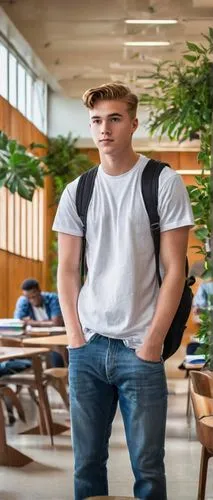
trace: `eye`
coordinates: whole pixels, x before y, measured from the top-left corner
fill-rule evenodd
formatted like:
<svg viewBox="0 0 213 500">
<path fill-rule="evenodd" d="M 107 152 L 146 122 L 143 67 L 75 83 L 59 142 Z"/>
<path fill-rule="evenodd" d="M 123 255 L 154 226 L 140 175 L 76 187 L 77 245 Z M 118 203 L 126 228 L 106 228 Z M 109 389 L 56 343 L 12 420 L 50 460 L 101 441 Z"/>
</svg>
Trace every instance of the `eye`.
<svg viewBox="0 0 213 500">
<path fill-rule="evenodd" d="M 111 120 L 113 122 L 119 122 L 120 120 L 120 118 L 118 117 L 112 117 Z"/>
<path fill-rule="evenodd" d="M 95 124 L 100 124 L 101 122 L 101 120 L 99 119 L 96 119 L 92 120 L 92 123 Z"/>
</svg>

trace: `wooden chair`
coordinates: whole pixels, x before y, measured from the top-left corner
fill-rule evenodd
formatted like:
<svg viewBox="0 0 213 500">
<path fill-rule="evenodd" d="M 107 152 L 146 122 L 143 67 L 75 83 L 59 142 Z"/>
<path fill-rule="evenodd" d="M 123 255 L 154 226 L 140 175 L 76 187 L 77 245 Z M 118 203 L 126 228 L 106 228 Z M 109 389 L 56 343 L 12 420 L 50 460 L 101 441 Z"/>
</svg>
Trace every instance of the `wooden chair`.
<svg viewBox="0 0 213 500">
<path fill-rule="evenodd" d="M 22 421 L 26 422 L 23 408 L 17 394 L 19 392 L 17 387 L 16 393 L 9 387 L 5 385 L 2 377 L 0 377 L 0 394 L 6 408 L 8 416 L 8 421 L 10 425 L 14 423 L 16 419 L 15 418 L 13 412 L 13 405 L 16 409 L 19 417 Z M 0 346 L 11 347 L 22 347 L 22 341 L 20 338 L 12 337 L 0 337 Z"/>
<path fill-rule="evenodd" d="M 30 395 L 37 406 L 39 413 L 40 421 L 39 426 L 24 432 L 25 433 L 35 433 L 48 434 L 50 437 L 51 443 L 53 446 L 53 435 L 60 433 L 68 429 L 68 427 L 58 423 L 52 422 L 48 400 L 43 400 L 43 409 L 40 407 L 39 400 L 36 393 L 37 391 L 37 387 L 34 373 L 31 368 L 18 373 L 2 376 L 0 382 L 1 386 L 16 385 L 18 394 L 23 387 L 27 387 Z M 48 368 L 50 369 L 43 370 L 40 382 L 46 392 L 49 384 L 51 384 L 60 394 L 67 408 L 69 407 L 68 396 L 66 390 L 68 368 Z M 22 340 L 15 338 L 0 338 L 0 344 L 9 347 L 22 347 Z"/>
<path fill-rule="evenodd" d="M 66 388 L 68 383 L 68 368 L 66 367 L 54 367 L 50 368 L 44 369 L 43 373 L 47 380 L 47 385 L 51 385 L 60 395 L 67 409 L 69 410 L 69 400 L 67 390 Z"/>
<path fill-rule="evenodd" d="M 51 367 L 43 370 L 43 375 L 46 380 L 46 386 L 51 385 L 60 395 L 67 409 L 69 410 L 69 400 L 66 387 L 68 383 L 68 371 L 67 367 Z M 28 386 L 29 393 L 33 400 L 33 401 L 37 403 L 37 401 L 33 386 L 33 374 L 31 369 L 27 369 L 13 376 L 13 381 L 6 383 L 12 383 L 17 385 L 17 392 L 19 392 L 23 386 Z M 18 338 L 10 337 L 2 337 L 0 340 L 0 345 L 10 347 L 22 347 L 22 339 Z M 27 375 L 31 374 L 30 378 L 25 376 Z M 15 382 L 17 378 L 17 383 Z M 10 377 L 10 375 L 7 376 Z M 14 376 L 17 375 L 17 377 Z"/>
<path fill-rule="evenodd" d="M 0 386 L 0 397 L 3 401 L 6 407 L 8 413 L 8 417 L 9 417 L 8 404 L 8 400 L 11 404 L 11 408 L 15 407 L 17 411 L 19 418 L 24 422 L 26 422 L 24 410 L 21 403 L 19 399 L 15 393 L 10 387 L 4 386 Z"/>
<path fill-rule="evenodd" d="M 197 435 L 202 447 L 198 491 L 197 500 L 204 500 L 205 498 L 206 482 L 208 466 L 208 461 L 210 457 L 213 457 L 213 377 L 204 371 L 203 372 L 191 371 L 190 375 L 192 380 L 191 391 L 191 396 L 196 421 Z"/>
</svg>

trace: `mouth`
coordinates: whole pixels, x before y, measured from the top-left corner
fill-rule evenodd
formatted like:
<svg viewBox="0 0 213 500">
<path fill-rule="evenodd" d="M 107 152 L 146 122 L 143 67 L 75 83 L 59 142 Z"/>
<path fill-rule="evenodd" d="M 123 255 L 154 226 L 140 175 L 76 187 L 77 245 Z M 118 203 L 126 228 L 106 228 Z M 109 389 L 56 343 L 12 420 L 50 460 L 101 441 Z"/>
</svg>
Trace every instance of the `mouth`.
<svg viewBox="0 0 213 500">
<path fill-rule="evenodd" d="M 98 142 L 100 142 L 104 144 L 107 144 L 113 142 L 113 140 L 111 139 L 103 139 Z"/>
</svg>

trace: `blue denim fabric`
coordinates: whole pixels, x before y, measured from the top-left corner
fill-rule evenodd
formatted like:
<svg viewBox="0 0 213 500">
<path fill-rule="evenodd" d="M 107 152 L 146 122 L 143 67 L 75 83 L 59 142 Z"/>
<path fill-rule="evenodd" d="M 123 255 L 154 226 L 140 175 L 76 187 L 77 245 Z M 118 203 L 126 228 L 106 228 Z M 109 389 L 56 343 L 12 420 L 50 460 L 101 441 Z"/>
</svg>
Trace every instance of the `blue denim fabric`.
<svg viewBox="0 0 213 500">
<path fill-rule="evenodd" d="M 79 348 L 69 348 L 69 378 L 71 405 L 72 439 L 75 459 L 74 480 L 75 500 L 82 500 L 87 497 L 101 495 L 108 495 L 107 469 L 108 447 L 112 424 L 118 401 L 122 413 L 132 468 L 135 477 L 134 496 L 144 500 L 167 500 L 164 464 L 164 447 L 167 404 L 167 388 L 163 362 L 150 362 L 139 359 L 134 350 L 126 347 L 121 340 L 111 339 L 95 334 L 89 342 Z"/>
<path fill-rule="evenodd" d="M 61 311 L 58 297 L 56 293 L 50 292 L 41 292 L 42 299 L 42 303 L 45 307 L 46 312 L 49 319 L 52 319 L 53 317 L 60 316 L 62 315 Z M 14 313 L 14 318 L 18 319 L 22 319 L 24 317 L 28 316 L 33 319 L 35 320 L 35 316 L 33 310 L 33 309 L 28 299 L 24 296 L 20 296 L 18 300 L 17 299 L 16 307 Z"/>
</svg>

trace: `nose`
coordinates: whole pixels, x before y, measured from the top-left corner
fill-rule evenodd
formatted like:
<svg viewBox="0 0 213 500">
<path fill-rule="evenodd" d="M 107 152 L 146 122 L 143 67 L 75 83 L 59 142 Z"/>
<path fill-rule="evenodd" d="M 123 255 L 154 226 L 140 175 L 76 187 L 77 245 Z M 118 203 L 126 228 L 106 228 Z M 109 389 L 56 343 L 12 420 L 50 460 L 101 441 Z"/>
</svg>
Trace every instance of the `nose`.
<svg viewBox="0 0 213 500">
<path fill-rule="evenodd" d="M 106 135 L 107 136 L 111 134 L 111 132 L 110 127 L 108 122 L 103 120 L 101 130 L 101 135 L 104 136 Z"/>
</svg>

